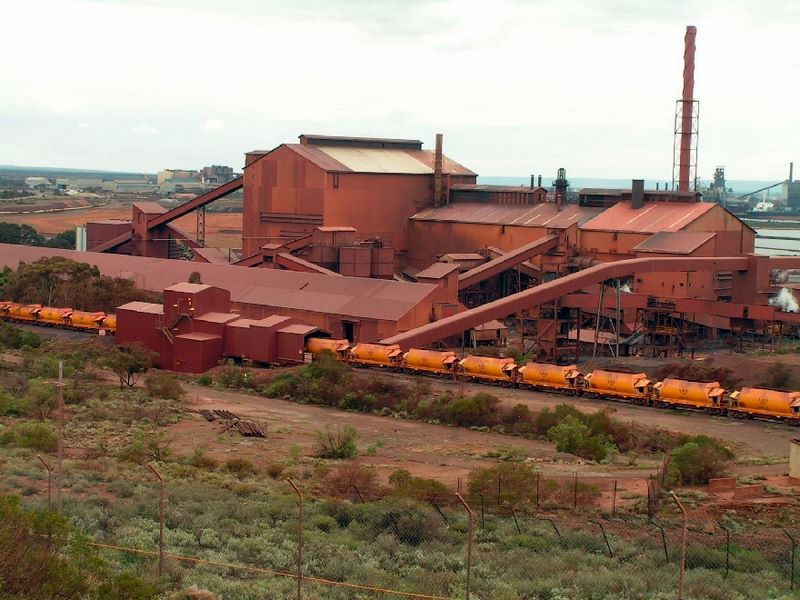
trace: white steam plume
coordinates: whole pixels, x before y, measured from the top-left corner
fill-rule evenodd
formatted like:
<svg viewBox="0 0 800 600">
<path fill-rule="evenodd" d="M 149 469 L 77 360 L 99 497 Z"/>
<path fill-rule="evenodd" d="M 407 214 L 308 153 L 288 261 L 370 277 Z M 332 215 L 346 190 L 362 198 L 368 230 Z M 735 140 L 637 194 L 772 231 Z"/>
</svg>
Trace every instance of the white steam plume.
<svg viewBox="0 0 800 600">
<path fill-rule="evenodd" d="M 783 287 L 777 295 L 769 300 L 770 305 L 778 307 L 785 312 L 800 312 L 800 306 L 790 290 L 787 288 Z"/>
</svg>

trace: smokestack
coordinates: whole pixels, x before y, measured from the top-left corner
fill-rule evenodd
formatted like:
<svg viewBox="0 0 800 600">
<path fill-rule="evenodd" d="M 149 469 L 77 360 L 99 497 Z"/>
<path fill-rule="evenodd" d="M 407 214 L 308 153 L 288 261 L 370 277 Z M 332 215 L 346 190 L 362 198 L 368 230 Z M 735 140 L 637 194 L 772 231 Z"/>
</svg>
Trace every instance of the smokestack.
<svg viewBox="0 0 800 600">
<path fill-rule="evenodd" d="M 533 174 L 531 174 L 530 179 L 530 187 L 532 190 L 535 186 L 535 175 Z"/>
<path fill-rule="evenodd" d="M 538 180 L 537 187 L 541 187 L 542 185 L 542 174 L 538 175 Z"/>
<path fill-rule="evenodd" d="M 442 205 L 442 183 L 443 161 L 443 134 L 437 132 L 436 136 L 434 164 L 434 207 L 438 207 Z"/>
<path fill-rule="evenodd" d="M 633 179 L 632 182 L 632 201 L 631 206 L 634 210 L 642 208 L 644 203 L 644 180 L 640 179 Z"/>
<path fill-rule="evenodd" d="M 789 183 L 792 183 L 793 181 L 793 162 L 790 162 L 789 175 Z"/>
<path fill-rule="evenodd" d="M 693 132 L 694 88 L 695 47 L 696 27 L 687 25 L 685 36 L 683 83 L 683 92 L 681 102 L 681 120 L 679 162 L 679 191 L 684 192 L 690 191 L 690 176 Z"/>
<path fill-rule="evenodd" d="M 656 182 L 656 191 L 660 190 L 659 189 L 659 182 Z"/>
<path fill-rule="evenodd" d="M 567 189 L 569 184 L 566 178 L 566 172 L 564 168 L 558 168 L 557 177 L 553 183 L 555 190 L 555 205 L 556 211 L 561 211 L 566 198 Z"/>
</svg>

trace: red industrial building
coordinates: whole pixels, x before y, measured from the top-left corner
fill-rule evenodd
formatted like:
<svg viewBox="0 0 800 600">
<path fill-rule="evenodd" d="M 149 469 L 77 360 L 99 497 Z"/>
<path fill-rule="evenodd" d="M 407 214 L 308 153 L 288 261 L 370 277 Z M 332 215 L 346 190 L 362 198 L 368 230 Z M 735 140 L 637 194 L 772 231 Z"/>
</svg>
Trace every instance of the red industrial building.
<svg viewBox="0 0 800 600">
<path fill-rule="evenodd" d="M 282 315 L 273 315 L 259 319 L 248 319 L 231 312 L 230 292 L 221 288 L 199 284 L 180 283 L 164 289 L 164 305 L 142 302 L 132 302 L 117 308 L 117 340 L 119 344 L 141 343 L 158 355 L 160 368 L 189 373 L 201 373 L 219 364 L 222 359 L 229 358 L 267 364 L 273 363 L 290 364 L 303 362 L 306 339 L 319 331 L 317 327 L 302 323 L 294 318 Z"/>
</svg>

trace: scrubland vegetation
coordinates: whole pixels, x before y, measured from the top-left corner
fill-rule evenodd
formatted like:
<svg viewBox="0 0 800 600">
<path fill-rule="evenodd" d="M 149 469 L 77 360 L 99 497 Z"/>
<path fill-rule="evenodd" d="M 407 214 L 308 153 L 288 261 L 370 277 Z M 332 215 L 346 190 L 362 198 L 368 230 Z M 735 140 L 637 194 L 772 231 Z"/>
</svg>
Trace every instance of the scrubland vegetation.
<svg viewBox="0 0 800 600">
<path fill-rule="evenodd" d="M 399 468 L 381 483 L 374 469 L 355 463 L 350 457 L 379 452 L 381 441 L 365 449 L 352 428 L 321 429 L 314 457 L 295 450 L 278 459 L 267 440 L 258 441 L 263 456 L 257 460 L 238 455 L 233 442 L 224 457 L 211 457 L 203 446 L 179 453 L 172 446 L 168 427 L 188 417 L 180 381 L 173 375 L 134 368 L 143 385 L 120 385 L 112 348 L 100 341 L 15 343 L 14 331 L 0 337 L 15 360 L 0 362 L 0 466 L 4 491 L 22 499 L 0 497 L 0 518 L 14 526 L 0 528 L 0 598 L 205 598 L 199 590 L 211 590 L 220 597 L 242 599 L 296 597 L 293 579 L 168 559 L 164 576 L 158 577 L 154 557 L 89 547 L 88 541 L 155 550 L 159 525 L 156 481 L 144 465 L 155 460 L 167 483 L 166 551 L 217 562 L 291 573 L 296 569 L 298 500 L 284 479 L 289 476 L 305 490 L 305 574 L 338 581 L 460 598 L 464 596 L 467 519 L 451 488 Z M 518 521 L 491 513 L 476 521 L 473 598 L 500 600 L 589 598 L 674 599 L 677 567 L 664 559 L 659 539 L 636 515 L 609 535 L 615 556 L 610 556 L 600 536 L 579 523 L 561 524 L 558 533 L 546 522 L 528 517 L 538 478 L 537 469 L 510 450 L 469 475 L 463 493 L 476 507 L 503 482 L 497 504 L 519 511 Z M 616 452 L 673 452 L 672 463 L 682 481 L 693 482 L 708 477 L 707 460 L 717 466 L 729 459 L 728 451 L 707 438 L 689 438 L 618 422 L 607 412 L 584 415 L 565 405 L 535 413 L 523 406 L 507 407 L 487 392 L 463 397 L 454 394 L 434 395 L 427 382 L 408 384 L 356 373 L 335 361 L 324 360 L 282 376 L 227 365 L 201 381 L 209 385 L 383 415 L 551 440 L 562 450 L 599 461 Z M 779 597 L 786 592 L 786 566 L 753 552 L 738 552 L 727 580 L 697 557 L 687 576 L 687 597 L 717 599 Z M 53 460 L 55 379 L 58 360 L 64 361 L 67 412 L 64 520 L 46 514 L 46 475 L 36 455 Z M 374 594 L 308 583 L 305 597 L 337 600 L 371 598 Z M 546 483 L 541 490 L 543 506 L 562 491 Z M 580 490 L 589 511 L 595 490 L 587 485 Z M 33 585 L 31 565 L 40 565 Z M 36 544 L 39 535 L 56 543 Z"/>
</svg>

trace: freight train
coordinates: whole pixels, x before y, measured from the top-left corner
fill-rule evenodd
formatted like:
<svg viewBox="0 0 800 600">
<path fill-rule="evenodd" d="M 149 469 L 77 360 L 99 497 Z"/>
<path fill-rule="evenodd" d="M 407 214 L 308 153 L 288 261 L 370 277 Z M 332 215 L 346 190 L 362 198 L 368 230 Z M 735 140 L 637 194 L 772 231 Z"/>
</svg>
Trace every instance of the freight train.
<svg viewBox="0 0 800 600">
<path fill-rule="evenodd" d="M 114 335 L 116 331 L 116 315 L 103 312 L 94 312 L 75 310 L 68 308 L 44 306 L 37 304 L 23 304 L 7 301 L 0 301 L 0 320 L 25 323 L 94 332 L 107 335 Z"/>
<path fill-rule="evenodd" d="M 643 406 L 700 410 L 709 414 L 745 418 L 757 417 L 780 420 L 795 425 L 800 425 L 800 393 L 748 387 L 728 393 L 718 382 L 700 382 L 669 378 L 654 383 L 644 374 L 598 369 L 584 375 L 574 364 L 565 366 L 545 363 L 530 362 L 519 366 L 513 358 L 498 358 L 469 355 L 460 360 L 453 351 L 412 349 L 405 353 L 396 345 L 358 343 L 352 346 L 347 340 L 336 339 L 308 338 L 306 350 L 313 356 L 327 350 L 353 366 L 378 367 L 401 372 L 442 376 L 455 380 L 480 382 L 519 388 L 626 401 Z"/>
</svg>

